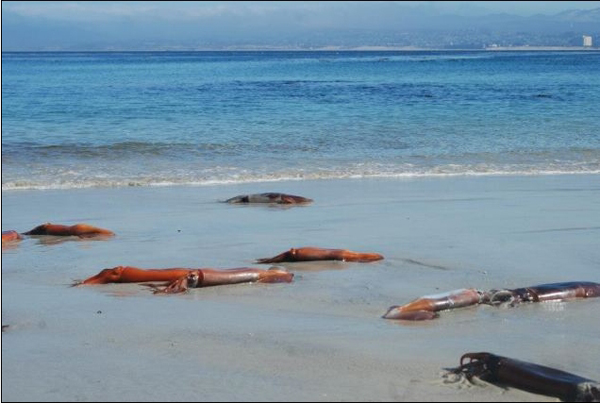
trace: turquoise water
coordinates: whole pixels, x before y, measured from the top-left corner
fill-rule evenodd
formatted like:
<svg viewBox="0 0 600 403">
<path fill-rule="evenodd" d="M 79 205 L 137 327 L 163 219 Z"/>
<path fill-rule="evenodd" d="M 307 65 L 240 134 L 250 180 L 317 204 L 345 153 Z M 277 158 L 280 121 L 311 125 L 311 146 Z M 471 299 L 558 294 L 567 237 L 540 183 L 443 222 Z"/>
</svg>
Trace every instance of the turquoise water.
<svg viewBox="0 0 600 403">
<path fill-rule="evenodd" d="M 600 173 L 600 52 L 580 52 L 146 52 L 118 53 L 2 53 L 2 190 L 28 189 L 229 183 L 355 177 L 407 177 L 461 175 L 535 175 L 553 173 Z"/>
</svg>

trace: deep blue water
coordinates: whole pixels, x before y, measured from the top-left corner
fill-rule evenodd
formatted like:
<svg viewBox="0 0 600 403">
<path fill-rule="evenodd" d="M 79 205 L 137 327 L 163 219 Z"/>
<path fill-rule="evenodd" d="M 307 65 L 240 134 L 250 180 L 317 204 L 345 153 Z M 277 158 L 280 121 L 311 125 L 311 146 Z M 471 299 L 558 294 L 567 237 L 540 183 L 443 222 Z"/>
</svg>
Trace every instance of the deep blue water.
<svg viewBox="0 0 600 403">
<path fill-rule="evenodd" d="M 144 185 L 197 184 L 297 179 L 385 176 L 478 175 L 535 175 L 553 173 L 600 173 L 600 52 L 316 52 L 143 52 L 121 53 L 2 53 L 2 189 L 57 188 Z"/>
</svg>

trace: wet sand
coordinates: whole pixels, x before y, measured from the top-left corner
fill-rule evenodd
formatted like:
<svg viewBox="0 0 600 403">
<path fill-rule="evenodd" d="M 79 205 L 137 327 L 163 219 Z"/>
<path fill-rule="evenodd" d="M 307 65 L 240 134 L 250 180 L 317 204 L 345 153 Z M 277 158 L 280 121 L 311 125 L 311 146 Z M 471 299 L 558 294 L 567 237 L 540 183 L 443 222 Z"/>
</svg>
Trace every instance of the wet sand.
<svg viewBox="0 0 600 403">
<path fill-rule="evenodd" d="M 508 310 L 482 306 L 442 313 L 438 320 L 409 323 L 380 319 L 388 308 L 425 295 L 469 287 L 481 289 L 510 288 L 565 281 L 600 281 L 600 188 L 597 175 L 560 175 L 556 176 L 325 180 L 186 187 L 152 187 L 2 192 L 2 229 L 24 232 L 46 221 L 70 225 L 83 222 L 115 231 L 116 238 L 99 241 L 33 236 L 2 250 L 2 325 L 10 325 L 2 335 L 2 401 L 166 401 L 557 401 L 553 399 L 512 389 L 444 382 L 444 369 L 457 366 L 462 353 L 484 351 L 549 366 L 599 381 L 599 299 L 526 305 Z M 301 245 L 378 252 L 386 259 L 371 263 L 318 262 L 278 264 L 296 274 L 292 284 L 247 284 L 196 289 L 184 295 L 156 296 L 137 283 L 69 288 L 70 283 L 93 275 L 105 268 L 124 264 L 143 268 L 194 267 L 231 268 L 245 266 L 269 268 L 253 262 Z M 314 198 L 314 204 L 298 207 L 240 206 L 217 202 L 242 193 L 283 192 Z"/>
</svg>

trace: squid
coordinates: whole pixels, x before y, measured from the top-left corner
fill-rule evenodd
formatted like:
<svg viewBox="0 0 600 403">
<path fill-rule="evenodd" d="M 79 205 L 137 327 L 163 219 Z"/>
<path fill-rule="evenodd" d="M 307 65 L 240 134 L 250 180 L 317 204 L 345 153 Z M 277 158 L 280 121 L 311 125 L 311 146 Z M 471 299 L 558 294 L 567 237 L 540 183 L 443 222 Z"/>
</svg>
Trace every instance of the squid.
<svg viewBox="0 0 600 403">
<path fill-rule="evenodd" d="M 556 300 L 567 300 L 577 298 L 600 297 L 600 284 L 591 282 L 565 282 L 561 283 L 553 283 L 514 289 L 491 290 L 485 302 L 495 306 L 502 305 L 514 306 L 525 302 L 540 302 Z"/>
<path fill-rule="evenodd" d="M 438 311 L 448 310 L 458 308 L 476 305 L 481 303 L 485 297 L 482 292 L 472 288 L 451 291 L 446 293 L 421 297 L 406 304 L 401 306 L 391 306 L 382 318 L 391 319 L 414 320 L 413 321 L 434 319 L 439 317 Z"/>
<path fill-rule="evenodd" d="M 366 252 L 356 252 L 343 249 L 328 249 L 312 247 L 303 247 L 301 248 L 293 248 L 274 257 L 257 259 L 255 263 L 274 263 L 289 262 L 310 261 L 331 260 L 353 262 L 370 262 L 385 259 L 382 255 L 376 253 Z"/>
<path fill-rule="evenodd" d="M 191 270 L 187 275 L 168 284 L 163 288 L 152 285 L 155 294 L 168 294 L 184 292 L 191 288 L 196 288 L 228 284 L 247 283 L 283 283 L 281 282 L 290 283 L 293 278 L 293 274 L 279 269 L 274 268 L 266 270 L 247 268 L 240 269 L 218 270 L 209 269 Z"/>
<path fill-rule="evenodd" d="M 561 301 L 579 298 L 585 298 L 600 297 L 600 283 L 578 281 L 574 282 L 553 283 L 514 289 L 493 290 L 485 292 L 471 288 L 452 291 L 447 293 L 422 297 L 401 306 L 392 306 L 383 317 L 384 319 L 421 320 L 435 319 L 440 315 L 436 312 L 482 304 L 497 306 L 515 306 L 521 303 L 534 302 Z"/>
<path fill-rule="evenodd" d="M 162 281 L 169 282 L 177 280 L 187 275 L 192 270 L 181 268 L 157 269 L 143 269 L 127 266 L 116 266 L 118 267 L 104 269 L 97 274 L 82 281 L 77 282 L 73 285 L 89 285 L 115 283 L 134 283 L 141 282 Z"/>
<path fill-rule="evenodd" d="M 117 266 L 117 267 L 105 269 L 90 278 L 74 283 L 73 286 L 115 283 L 132 283 L 159 282 L 167 282 L 164 288 L 154 285 L 149 285 L 158 293 L 177 293 L 184 292 L 191 288 L 195 288 L 231 284 L 259 282 L 260 283 L 279 283 L 283 282 L 290 283 L 293 279 L 293 274 L 276 268 L 266 270 L 253 268 L 241 268 L 220 270 L 207 268 L 197 269 L 172 268 L 168 269 L 143 269 L 126 266 Z"/>
<path fill-rule="evenodd" d="M 45 223 L 34 228 L 29 231 L 24 233 L 26 235 L 43 235 L 66 236 L 77 236 L 81 238 L 90 238 L 100 236 L 112 236 L 116 235 L 112 231 L 105 229 L 95 227 L 88 224 L 77 224 L 70 226 L 57 224 Z"/>
<path fill-rule="evenodd" d="M 555 397 L 565 401 L 588 402 L 600 402 L 600 384 L 592 380 L 560 370 L 528 362 L 500 356 L 486 352 L 466 353 L 460 358 L 460 366 L 450 372 L 464 375 L 469 381 L 475 376 L 489 383 L 515 388 L 538 394 Z"/>
<path fill-rule="evenodd" d="M 12 230 L 8 230 L 6 231 L 2 231 L 2 244 L 15 241 L 18 241 L 22 239 L 22 236 L 16 231 Z"/>
<path fill-rule="evenodd" d="M 260 203 L 283 204 L 305 204 L 313 202 L 313 200 L 305 197 L 292 195 L 281 193 L 263 193 L 257 194 L 241 195 L 231 198 L 224 202 L 234 204 L 245 203 L 243 204 L 252 203 Z"/>
</svg>

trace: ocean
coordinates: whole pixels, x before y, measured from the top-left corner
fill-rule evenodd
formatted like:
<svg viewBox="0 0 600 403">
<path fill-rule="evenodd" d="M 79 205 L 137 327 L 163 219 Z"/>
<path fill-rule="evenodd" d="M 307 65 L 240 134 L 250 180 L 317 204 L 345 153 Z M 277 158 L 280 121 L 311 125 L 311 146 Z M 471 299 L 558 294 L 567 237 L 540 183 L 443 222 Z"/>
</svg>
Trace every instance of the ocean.
<svg viewBox="0 0 600 403">
<path fill-rule="evenodd" d="M 388 308 L 422 297 L 470 287 L 484 291 L 575 281 L 600 282 L 600 175 L 600 52 L 318 52 L 2 53 L 2 230 L 27 231 L 45 222 L 67 225 L 85 223 L 115 232 L 111 239 L 80 239 L 76 237 L 30 236 L 2 246 L 2 326 L 2 399 L 8 401 L 486 401 L 557 401 L 515 388 L 478 387 L 483 383 L 446 382 L 447 370 L 459 365 L 462 354 L 484 351 L 553 368 L 598 381 L 600 346 L 599 298 L 531 303 L 504 309 L 483 305 L 445 311 L 436 320 L 417 322 L 384 320 Z M 292 283 L 202 287 L 181 295 L 157 296 L 140 283 L 71 287 L 73 283 L 118 265 L 145 268 L 270 268 L 255 261 L 304 245 L 378 253 L 386 259 L 369 263 L 325 261 L 278 264 L 295 275 Z M 270 191 L 298 194 L 315 200 L 308 206 L 233 205 L 217 202 L 237 195 Z"/>
<path fill-rule="evenodd" d="M 600 174 L 600 52 L 390 51 L 386 52 L 298 51 L 194 52 L 2 53 L 2 190 L 224 184 L 343 178 L 434 177 L 472 175 Z"/>
</svg>

